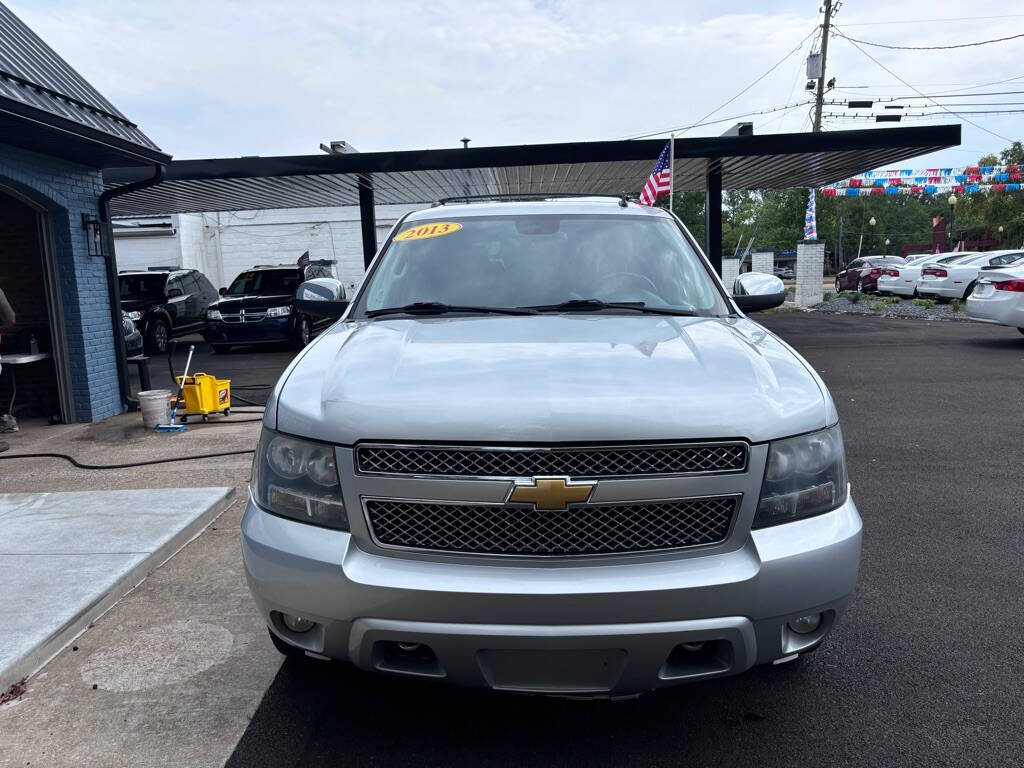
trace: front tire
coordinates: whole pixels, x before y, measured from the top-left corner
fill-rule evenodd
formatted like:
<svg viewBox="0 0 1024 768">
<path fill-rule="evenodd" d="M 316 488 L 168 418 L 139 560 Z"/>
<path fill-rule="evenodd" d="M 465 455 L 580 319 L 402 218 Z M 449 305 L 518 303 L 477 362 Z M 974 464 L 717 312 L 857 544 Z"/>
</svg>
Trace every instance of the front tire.
<svg viewBox="0 0 1024 768">
<path fill-rule="evenodd" d="M 168 344 L 170 336 L 168 323 L 162 318 L 156 318 L 148 325 L 146 336 L 146 345 L 147 349 L 150 354 L 163 354 L 167 352 Z"/>
<path fill-rule="evenodd" d="M 838 293 L 842 292 L 841 284 L 839 279 L 838 276 L 835 280 L 835 292 Z"/>
<path fill-rule="evenodd" d="M 310 340 L 311 334 L 311 324 L 309 318 L 305 317 L 301 317 L 292 342 L 292 348 L 300 350 L 307 346 Z"/>
<path fill-rule="evenodd" d="M 863 280 L 862 278 L 858 278 L 856 285 L 856 291 L 860 293 L 864 293 L 863 284 Z"/>
</svg>

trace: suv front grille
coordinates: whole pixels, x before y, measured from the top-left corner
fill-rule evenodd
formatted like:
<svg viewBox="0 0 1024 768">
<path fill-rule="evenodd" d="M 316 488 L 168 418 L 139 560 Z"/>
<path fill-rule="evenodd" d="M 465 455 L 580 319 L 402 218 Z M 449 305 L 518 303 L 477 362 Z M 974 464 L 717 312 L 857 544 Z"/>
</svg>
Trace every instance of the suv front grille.
<svg viewBox="0 0 1024 768">
<path fill-rule="evenodd" d="M 487 448 L 431 446 L 361 445 L 357 449 L 357 468 L 360 473 L 456 477 L 472 477 L 517 478 L 550 475 L 581 478 L 719 473 L 744 471 L 747 463 L 747 445 L 741 442 L 644 446 L 614 446 L 546 449 Z"/>
<path fill-rule="evenodd" d="M 367 518 L 372 536 L 380 546 L 396 548 L 497 555 L 544 556 L 631 553 L 688 547 L 719 543 L 727 538 L 740 496 L 727 496 L 669 501 L 581 505 L 554 511 L 538 510 L 523 506 L 380 500 L 366 500 Z"/>
<path fill-rule="evenodd" d="M 243 323 L 260 322 L 265 318 L 266 310 L 251 310 L 238 313 L 222 313 L 222 320 L 226 323 Z"/>
</svg>

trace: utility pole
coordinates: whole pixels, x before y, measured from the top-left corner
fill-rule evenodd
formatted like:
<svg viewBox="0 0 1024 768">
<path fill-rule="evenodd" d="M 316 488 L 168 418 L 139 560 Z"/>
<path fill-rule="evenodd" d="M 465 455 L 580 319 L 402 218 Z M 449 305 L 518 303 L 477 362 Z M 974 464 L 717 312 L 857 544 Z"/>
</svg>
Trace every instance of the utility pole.
<svg viewBox="0 0 1024 768">
<path fill-rule="evenodd" d="M 824 21 L 822 27 L 821 55 L 820 72 L 817 82 L 815 109 L 815 114 L 812 131 L 816 133 L 821 131 L 821 125 L 826 72 L 826 61 L 831 19 L 833 9 L 832 0 L 824 0 L 823 10 L 824 14 Z"/>
</svg>

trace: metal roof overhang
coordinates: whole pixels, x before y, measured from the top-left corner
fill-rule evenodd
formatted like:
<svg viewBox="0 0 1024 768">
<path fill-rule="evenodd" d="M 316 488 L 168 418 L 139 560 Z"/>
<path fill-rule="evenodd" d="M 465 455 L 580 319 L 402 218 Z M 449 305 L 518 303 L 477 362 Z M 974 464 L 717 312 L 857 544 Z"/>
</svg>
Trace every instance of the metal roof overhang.
<svg viewBox="0 0 1024 768">
<path fill-rule="evenodd" d="M 358 205 L 360 187 L 371 186 L 376 204 L 428 204 L 442 198 L 467 195 L 590 193 L 638 194 L 666 140 L 636 140 L 323 155 L 171 161 L 160 184 L 111 198 L 111 213 L 118 216 L 191 212 Z M 683 190 L 705 189 L 708 175 L 720 168 L 721 186 L 727 189 L 819 187 L 867 170 L 959 144 L 960 125 L 932 126 L 810 133 L 711 137 L 675 140 L 675 189 Z M 103 174 L 108 190 L 142 179 L 148 174 L 137 169 L 113 169 Z"/>
<path fill-rule="evenodd" d="M 153 165 L 167 165 L 171 160 L 169 155 L 46 111 L 5 98 L 0 98 L 0 143 L 6 144 L 79 163 L 93 168 L 131 170 L 148 167 L 151 176 Z"/>
</svg>

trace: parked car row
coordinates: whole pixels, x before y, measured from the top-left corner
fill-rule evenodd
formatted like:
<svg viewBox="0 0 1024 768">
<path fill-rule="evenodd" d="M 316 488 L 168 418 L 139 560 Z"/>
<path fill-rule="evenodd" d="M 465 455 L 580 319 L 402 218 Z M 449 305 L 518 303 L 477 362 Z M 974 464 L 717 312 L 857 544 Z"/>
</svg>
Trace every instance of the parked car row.
<svg viewBox="0 0 1024 768">
<path fill-rule="evenodd" d="M 295 307 L 294 296 L 296 288 L 304 280 L 332 276 L 329 261 L 313 261 L 304 266 L 292 265 L 261 265 L 239 274 L 229 287 L 217 290 L 205 275 L 196 270 L 167 267 L 121 271 L 118 276 L 126 344 L 129 356 L 141 353 L 141 339 L 147 353 L 164 354 L 171 339 L 200 332 L 218 354 L 228 351 L 233 347 L 286 342 L 298 348 L 304 347 L 315 333 L 323 329 L 330 321 L 299 313 Z"/>
<path fill-rule="evenodd" d="M 862 292 L 875 292 L 900 296 L 966 300 L 972 293 L 981 275 L 986 271 L 1018 263 L 1024 266 L 1024 250 L 1002 250 L 1001 251 L 941 253 L 918 256 L 908 260 L 893 256 L 875 256 L 856 259 L 836 275 L 835 283 L 836 291 L 854 290 Z"/>
</svg>

